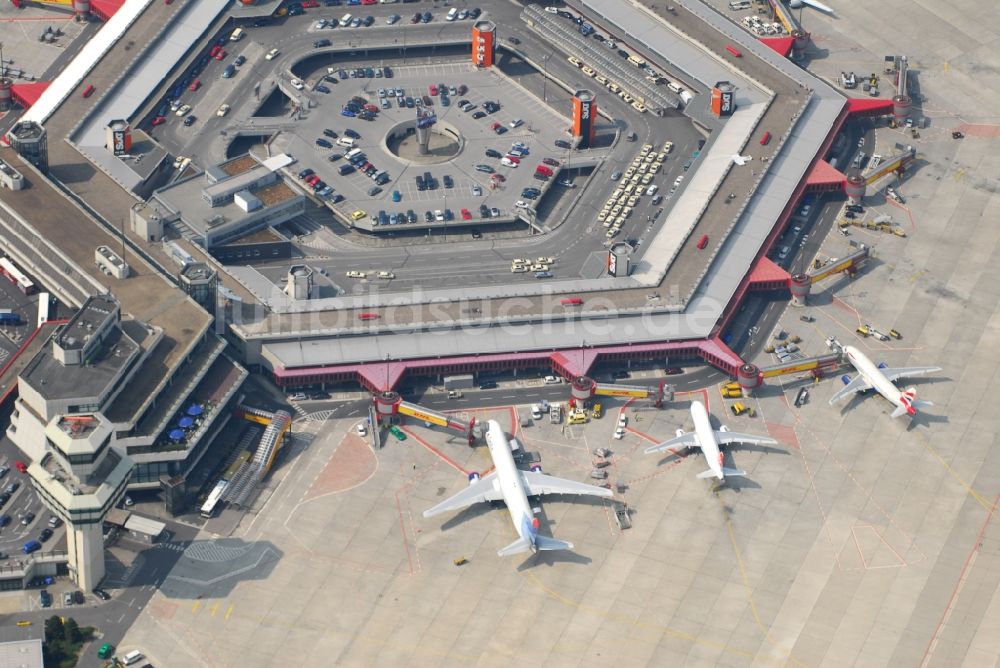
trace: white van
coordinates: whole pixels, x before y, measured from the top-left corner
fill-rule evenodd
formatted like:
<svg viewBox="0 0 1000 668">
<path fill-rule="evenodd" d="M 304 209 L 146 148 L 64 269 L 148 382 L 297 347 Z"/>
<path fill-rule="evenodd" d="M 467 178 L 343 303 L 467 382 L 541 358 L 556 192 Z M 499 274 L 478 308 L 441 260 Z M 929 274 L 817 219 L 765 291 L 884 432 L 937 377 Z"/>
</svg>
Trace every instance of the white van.
<svg viewBox="0 0 1000 668">
<path fill-rule="evenodd" d="M 450 22 L 456 20 L 458 13 L 458 9 L 453 7 L 446 15 L 446 20 Z"/>
<path fill-rule="evenodd" d="M 357 155 L 363 152 L 360 148 L 353 148 L 344 155 L 345 160 L 350 161 Z M 346 138 L 349 139 L 353 142 L 352 138 Z"/>
<path fill-rule="evenodd" d="M 233 32 L 230 37 L 230 41 L 235 42 L 239 41 L 244 37 L 245 33 L 241 28 L 236 28 Z"/>
<path fill-rule="evenodd" d="M 337 145 L 342 147 L 349 148 L 353 148 L 355 144 L 355 140 L 350 137 L 341 137 L 336 140 Z"/>
<path fill-rule="evenodd" d="M 342 27 L 346 27 L 352 22 L 352 16 L 349 12 L 340 19 L 339 24 Z"/>
<path fill-rule="evenodd" d="M 142 660 L 144 656 L 141 652 L 137 650 L 133 650 L 127 654 L 122 658 L 123 663 L 127 666 Z"/>
</svg>

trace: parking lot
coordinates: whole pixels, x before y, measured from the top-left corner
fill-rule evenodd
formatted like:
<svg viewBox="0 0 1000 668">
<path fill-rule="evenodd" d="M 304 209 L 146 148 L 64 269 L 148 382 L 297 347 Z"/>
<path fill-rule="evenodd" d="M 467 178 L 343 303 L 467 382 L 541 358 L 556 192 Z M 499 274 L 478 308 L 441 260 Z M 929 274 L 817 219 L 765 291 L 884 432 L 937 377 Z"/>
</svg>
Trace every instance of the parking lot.
<svg viewBox="0 0 1000 668">
<path fill-rule="evenodd" d="M 51 515 L 40 502 L 26 475 L 18 470 L 15 463 L 21 460 L 22 456 L 15 446 L 4 436 L 0 441 L 0 471 L 6 470 L 0 477 L 0 530 L 0 551 L 4 556 L 0 565 L 17 565 L 23 556 L 22 548 L 25 543 L 31 540 L 38 540 L 42 542 L 42 550 L 66 550 L 65 527 L 60 524 L 51 531 L 48 537 L 41 541 L 42 532 L 53 525 L 48 524 Z"/>
<path fill-rule="evenodd" d="M 471 70 L 465 62 L 399 66 L 385 60 L 370 64 L 337 61 L 333 56 L 327 65 L 316 66 L 303 80 L 307 89 L 325 86 L 332 92 L 313 95 L 318 99 L 320 113 L 312 113 L 278 138 L 273 146 L 299 158 L 289 170 L 313 169 L 333 192 L 346 198 L 335 207 L 353 226 L 377 232 L 387 228 L 384 215 L 379 222 L 378 211 L 392 213 L 414 210 L 413 223 L 423 233 L 426 229 L 451 225 L 510 222 L 524 188 L 549 186 L 558 182 L 557 168 L 569 159 L 568 150 L 555 147 L 556 139 L 568 140 L 568 120 L 505 78 L 494 73 Z M 413 120 L 416 114 L 412 99 L 419 98 L 438 117 L 434 131 L 447 137 L 453 157 L 431 156 L 425 164 L 413 145 L 392 151 L 386 138 L 392 129 Z M 331 156 L 343 156 L 353 148 L 362 150 L 365 162 L 389 175 L 375 195 L 368 194 L 378 185 L 356 168 L 341 176 L 348 158 Z M 372 121 L 340 115 L 345 103 L 356 96 L 378 109 Z M 357 69 L 373 67 L 391 71 L 392 78 L 358 78 L 350 76 Z M 508 158 L 506 167 L 500 162 L 517 141 L 529 152 L 516 163 Z M 348 129 L 359 135 L 350 147 L 336 144 Z M 553 174 L 544 180 L 533 178 L 533 170 L 540 164 Z M 442 83 L 453 92 L 445 97 L 438 89 Z M 490 113 L 486 102 L 498 102 L 499 109 Z M 364 211 L 366 216 L 352 220 L 353 211 Z M 364 168 L 361 159 L 354 159 L 357 167 Z M 468 112 L 459 107 L 466 100 Z M 403 141 L 415 145 L 413 137 Z M 544 165 L 545 158 L 556 165 Z"/>
</svg>

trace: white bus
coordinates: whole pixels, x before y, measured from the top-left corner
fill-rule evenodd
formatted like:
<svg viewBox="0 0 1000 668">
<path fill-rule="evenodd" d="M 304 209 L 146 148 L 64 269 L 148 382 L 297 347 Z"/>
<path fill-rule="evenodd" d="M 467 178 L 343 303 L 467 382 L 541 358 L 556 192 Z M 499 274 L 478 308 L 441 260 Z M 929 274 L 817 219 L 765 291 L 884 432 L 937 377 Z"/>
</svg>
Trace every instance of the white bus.
<svg viewBox="0 0 1000 668">
<path fill-rule="evenodd" d="M 731 0 L 729 3 L 730 10 L 734 11 L 738 11 L 750 9 L 752 5 L 750 0 Z"/>
<path fill-rule="evenodd" d="M 219 502 L 228 485 L 228 481 L 224 480 L 220 480 L 216 484 L 212 491 L 207 498 L 200 511 L 201 516 L 207 519 L 212 517 Z"/>
<path fill-rule="evenodd" d="M 40 327 L 49 320 L 50 296 L 48 292 L 39 292 L 38 311 L 38 327 Z"/>
</svg>

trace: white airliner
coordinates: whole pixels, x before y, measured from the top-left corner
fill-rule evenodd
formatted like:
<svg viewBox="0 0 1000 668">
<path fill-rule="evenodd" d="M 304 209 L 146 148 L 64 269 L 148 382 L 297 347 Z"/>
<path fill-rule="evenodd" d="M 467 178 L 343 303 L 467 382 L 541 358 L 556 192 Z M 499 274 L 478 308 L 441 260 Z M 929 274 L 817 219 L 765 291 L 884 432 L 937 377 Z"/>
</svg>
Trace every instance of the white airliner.
<svg viewBox="0 0 1000 668">
<path fill-rule="evenodd" d="M 727 476 L 745 476 L 745 471 L 724 467 L 724 456 L 718 446 L 734 443 L 745 443 L 763 445 L 777 444 L 776 440 L 766 437 L 732 432 L 724 425 L 717 431 L 712 429 L 707 411 L 701 402 L 695 400 L 691 406 L 691 413 L 694 425 L 694 432 L 686 432 L 677 429 L 676 437 L 645 450 L 647 454 L 686 447 L 686 448 L 700 447 L 710 468 L 696 476 L 701 479 L 713 477 L 722 480 Z"/>
<path fill-rule="evenodd" d="M 477 473 L 471 473 L 469 487 L 424 512 L 423 516 L 428 518 L 443 512 L 460 509 L 475 503 L 499 500 L 505 501 L 514 528 L 520 538 L 497 552 L 502 557 L 527 551 L 572 549 L 573 543 L 558 540 L 538 534 L 539 520 L 534 517 L 527 497 L 554 494 L 592 495 L 602 497 L 611 497 L 614 493 L 609 489 L 542 474 L 540 466 L 533 466 L 531 471 L 520 470 L 516 467 L 509 442 L 500 425 L 494 420 L 489 420 L 486 440 L 495 468 L 494 472 L 481 479 Z"/>
<path fill-rule="evenodd" d="M 828 6 L 815 0 L 790 0 L 788 4 L 790 8 L 795 9 L 801 8 L 804 6 L 808 6 L 829 14 L 834 14 L 834 10 Z"/>
<path fill-rule="evenodd" d="M 918 409 L 933 405 L 930 401 L 915 400 L 916 389 L 911 387 L 904 391 L 899 390 L 892 382 L 898 379 L 941 371 L 940 367 L 889 368 L 884 363 L 877 366 L 861 351 L 852 346 L 841 346 L 833 339 L 830 343 L 831 348 L 839 347 L 853 367 L 857 370 L 858 374 L 852 381 L 846 374 L 842 378 L 846 385 L 829 400 L 831 405 L 836 402 L 854 394 L 874 389 L 896 407 L 891 415 L 895 418 L 907 414 L 914 417 Z"/>
</svg>

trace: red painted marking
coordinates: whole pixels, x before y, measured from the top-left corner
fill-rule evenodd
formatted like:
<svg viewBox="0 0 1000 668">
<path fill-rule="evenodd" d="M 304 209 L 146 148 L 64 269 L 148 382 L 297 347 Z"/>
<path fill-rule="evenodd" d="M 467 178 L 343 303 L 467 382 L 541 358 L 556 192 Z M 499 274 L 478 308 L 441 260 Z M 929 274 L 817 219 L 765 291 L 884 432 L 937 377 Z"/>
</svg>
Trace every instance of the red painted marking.
<svg viewBox="0 0 1000 668">
<path fill-rule="evenodd" d="M 908 565 L 905 558 L 898 553 L 875 526 L 864 524 L 866 525 L 857 525 L 851 528 L 852 535 L 856 546 L 861 556 L 862 562 L 866 570 L 889 567 L 899 567 Z M 867 529 L 873 532 L 878 539 L 882 542 L 897 559 L 899 563 L 894 565 L 882 566 L 872 566 L 870 561 L 866 559 L 858 535 L 859 529 Z"/>
<path fill-rule="evenodd" d="M 443 461 L 467 477 L 470 472 L 464 469 L 454 461 L 445 455 L 440 451 L 418 436 L 410 430 L 404 427 L 400 428 L 411 438 L 415 440 L 428 450 L 437 456 Z"/>
<path fill-rule="evenodd" d="M 991 138 L 1000 138 L 1000 125 L 975 124 L 963 123 L 954 129 L 962 131 L 968 137 Z"/>
<path fill-rule="evenodd" d="M 332 493 L 348 490 L 362 483 L 371 477 L 377 466 L 375 457 L 365 440 L 353 434 L 347 434 L 302 499 L 309 500 Z"/>
<path fill-rule="evenodd" d="M 776 423 L 765 422 L 765 427 L 770 435 L 781 443 L 790 445 L 797 449 L 801 448 L 795 429 L 792 427 Z"/>
<path fill-rule="evenodd" d="M 404 519 L 398 492 L 394 494 L 394 496 L 400 523 L 400 527 L 402 534 L 405 549 L 407 557 L 408 569 L 411 575 L 413 574 L 413 567 L 412 556 L 409 548 Z"/>
<path fill-rule="evenodd" d="M 927 665 L 931 650 L 935 646 L 943 625 L 951 610 L 973 561 L 973 558 L 982 547 L 984 534 L 994 514 L 1000 499 L 998 494 L 987 515 L 977 536 L 976 541 L 966 560 L 947 605 L 926 648 L 920 663 L 921 668 Z"/>
</svg>

